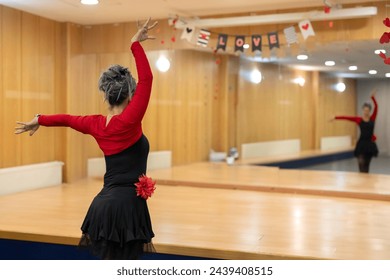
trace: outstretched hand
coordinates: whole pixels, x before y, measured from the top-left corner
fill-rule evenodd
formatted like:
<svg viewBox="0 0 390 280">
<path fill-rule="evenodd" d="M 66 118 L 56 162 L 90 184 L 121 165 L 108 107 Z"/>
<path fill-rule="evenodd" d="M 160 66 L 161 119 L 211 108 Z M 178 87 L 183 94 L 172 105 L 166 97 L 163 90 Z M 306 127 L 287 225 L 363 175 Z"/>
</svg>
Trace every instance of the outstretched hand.
<svg viewBox="0 0 390 280">
<path fill-rule="evenodd" d="M 39 128 L 38 118 L 36 117 L 35 117 L 29 122 L 18 122 L 16 123 L 20 126 L 16 127 L 15 128 L 15 134 L 21 134 L 30 131 L 29 135 L 32 136 Z"/>
<path fill-rule="evenodd" d="M 135 42 L 137 41 L 141 42 L 150 39 L 155 39 L 155 37 L 154 36 L 150 36 L 148 35 L 148 31 L 154 28 L 158 23 L 156 20 L 153 24 L 149 25 L 151 18 L 149 18 L 145 23 L 141 25 L 138 20 L 137 22 L 137 26 L 138 30 L 131 40 L 131 42 Z"/>
<path fill-rule="evenodd" d="M 371 91 L 371 97 L 375 97 L 377 92 L 377 89 L 375 89 Z"/>
</svg>

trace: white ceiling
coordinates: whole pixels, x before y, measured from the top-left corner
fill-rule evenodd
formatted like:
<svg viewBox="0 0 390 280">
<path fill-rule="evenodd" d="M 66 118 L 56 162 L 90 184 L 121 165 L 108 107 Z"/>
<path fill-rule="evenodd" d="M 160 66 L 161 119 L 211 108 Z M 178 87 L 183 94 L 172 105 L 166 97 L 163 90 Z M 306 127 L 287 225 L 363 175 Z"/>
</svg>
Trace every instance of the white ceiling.
<svg viewBox="0 0 390 280">
<path fill-rule="evenodd" d="M 351 42 L 336 42 L 323 45 L 317 45 L 314 50 L 308 53 L 309 59 L 305 61 L 298 61 L 295 55 L 289 55 L 283 54 L 276 58 L 275 59 L 269 58 L 262 59 L 254 57 L 250 58 L 258 61 L 262 61 L 272 63 L 278 63 L 292 66 L 299 69 L 306 70 L 314 70 L 326 72 L 331 72 L 340 77 L 361 78 L 385 78 L 385 74 L 390 72 L 390 65 L 386 65 L 383 61 L 383 59 L 373 52 L 378 49 L 386 49 L 388 57 L 390 54 L 390 48 L 387 48 L 382 45 L 376 40 L 368 40 L 349 43 Z M 328 61 L 331 60 L 335 62 L 335 66 L 326 66 L 324 61 Z M 359 68 L 355 71 L 351 71 L 347 69 L 353 65 Z M 375 70 L 379 73 L 375 75 L 371 75 L 367 72 L 370 70 Z"/>
<path fill-rule="evenodd" d="M 313 7 L 319 7 L 323 6 L 323 0 L 239 0 L 176 0 L 100 0 L 100 5 L 90 6 L 82 5 L 79 0 L 0 0 L 0 4 L 35 14 L 62 22 L 70 22 L 88 25 L 92 24 L 113 23 L 133 21 L 151 16 L 156 19 L 166 18 L 170 15 L 178 14 L 184 16 L 202 16 L 233 13 L 273 10 L 280 10 L 292 8 Z M 326 0 L 329 2 L 345 4 L 368 2 L 367 0 Z"/>
<path fill-rule="evenodd" d="M 194 0 L 190 1 L 182 0 L 100 0 L 100 4 L 95 6 L 87 6 L 80 4 L 80 0 L 0 0 L 0 4 L 18 9 L 61 22 L 71 22 L 86 25 L 125 22 L 151 17 L 157 19 L 167 18 L 171 15 L 179 15 L 189 17 L 205 16 L 234 13 L 274 10 L 282 10 L 291 8 L 318 7 L 323 6 L 323 0 L 239 0 Z M 385 65 L 381 59 L 372 52 L 382 46 L 376 41 L 365 41 L 363 42 L 355 42 L 351 45 L 345 42 L 337 42 L 324 46 L 319 46 L 309 54 L 309 60 L 302 62 L 297 61 L 295 57 L 282 58 L 275 62 L 297 66 L 307 69 L 316 69 L 324 71 L 329 71 L 346 76 L 361 77 L 373 77 L 367 74 L 368 70 L 375 69 L 379 72 L 376 77 L 384 77 L 385 73 L 390 72 L 390 65 Z M 326 0 L 334 4 L 357 4 L 367 2 L 367 0 Z M 324 67 L 324 60 L 334 60 L 337 64 L 333 67 Z M 348 65 L 356 65 L 360 68 L 355 72 L 348 71 Z"/>
</svg>

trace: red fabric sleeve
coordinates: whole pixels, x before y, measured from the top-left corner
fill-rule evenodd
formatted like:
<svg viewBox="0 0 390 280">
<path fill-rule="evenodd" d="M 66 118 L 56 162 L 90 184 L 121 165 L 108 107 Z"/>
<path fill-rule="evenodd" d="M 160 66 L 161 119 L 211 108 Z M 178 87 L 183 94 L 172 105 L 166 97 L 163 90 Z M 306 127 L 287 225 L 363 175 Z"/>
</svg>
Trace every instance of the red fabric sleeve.
<svg viewBox="0 0 390 280">
<path fill-rule="evenodd" d="M 131 47 L 131 49 L 135 59 L 138 76 L 138 81 L 136 89 L 131 101 L 122 113 L 118 117 L 127 123 L 140 123 L 142 120 L 147 108 L 149 101 L 151 93 L 152 86 L 153 76 L 148 60 L 144 51 L 140 43 L 138 42 L 134 42 Z"/>
<path fill-rule="evenodd" d="M 38 119 L 38 123 L 43 126 L 59 126 L 70 127 L 76 130 L 85 134 L 91 134 L 92 130 L 93 118 L 93 116 L 74 116 L 66 114 L 57 114 L 55 115 L 41 115 Z"/>
<path fill-rule="evenodd" d="M 371 97 L 371 98 L 374 104 L 374 111 L 370 118 L 373 121 L 375 121 L 377 116 L 378 109 L 378 105 L 376 100 L 374 96 Z"/>
<path fill-rule="evenodd" d="M 360 124 L 362 120 L 362 118 L 361 117 L 345 116 L 336 116 L 335 119 L 338 120 L 346 120 L 354 122 L 357 124 Z"/>
</svg>

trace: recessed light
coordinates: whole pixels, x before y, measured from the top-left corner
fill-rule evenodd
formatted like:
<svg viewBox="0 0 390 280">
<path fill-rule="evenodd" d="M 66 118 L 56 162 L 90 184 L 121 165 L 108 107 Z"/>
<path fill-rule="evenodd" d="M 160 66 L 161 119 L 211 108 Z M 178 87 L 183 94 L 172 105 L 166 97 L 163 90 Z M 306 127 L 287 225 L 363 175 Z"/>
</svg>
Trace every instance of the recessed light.
<svg viewBox="0 0 390 280">
<path fill-rule="evenodd" d="M 244 44 L 243 47 L 245 49 L 249 49 L 250 45 L 248 44 Z"/>
<path fill-rule="evenodd" d="M 390 78 L 390 73 L 387 73 L 384 75 L 388 78 Z"/>
<path fill-rule="evenodd" d="M 250 81 L 255 84 L 257 84 L 261 83 L 262 79 L 262 73 L 257 69 L 255 69 L 251 71 L 250 76 Z"/>
<path fill-rule="evenodd" d="M 302 54 L 301 54 L 297 56 L 297 59 L 300 60 L 307 60 L 308 59 L 308 55 Z"/>
<path fill-rule="evenodd" d="M 386 50 L 382 49 L 378 49 L 374 51 L 374 53 L 379 55 L 381 52 L 385 54 L 386 52 Z"/>
<path fill-rule="evenodd" d="M 347 68 L 351 71 L 355 71 L 359 68 L 356 66 L 349 66 L 349 68 Z"/>
<path fill-rule="evenodd" d="M 302 88 L 305 84 L 305 79 L 302 77 L 298 77 L 296 78 L 292 81 L 296 84 L 300 85 Z"/>
<path fill-rule="evenodd" d="M 340 93 L 345 91 L 346 87 L 345 83 L 341 82 L 340 82 L 336 84 L 335 87 L 336 91 L 340 92 Z"/>
<path fill-rule="evenodd" d="M 171 65 L 169 60 L 164 56 L 160 56 L 156 62 L 156 66 L 157 68 L 160 72 L 167 72 L 170 68 Z"/>
<path fill-rule="evenodd" d="M 371 75 L 373 75 L 377 74 L 377 70 L 369 70 L 368 74 L 369 73 Z"/>
<path fill-rule="evenodd" d="M 80 0 L 81 4 L 86 5 L 96 5 L 100 2 L 97 0 L 81 0 L 81 2 Z"/>
<path fill-rule="evenodd" d="M 325 65 L 328 66 L 334 66 L 335 65 L 335 61 L 325 61 Z"/>
</svg>

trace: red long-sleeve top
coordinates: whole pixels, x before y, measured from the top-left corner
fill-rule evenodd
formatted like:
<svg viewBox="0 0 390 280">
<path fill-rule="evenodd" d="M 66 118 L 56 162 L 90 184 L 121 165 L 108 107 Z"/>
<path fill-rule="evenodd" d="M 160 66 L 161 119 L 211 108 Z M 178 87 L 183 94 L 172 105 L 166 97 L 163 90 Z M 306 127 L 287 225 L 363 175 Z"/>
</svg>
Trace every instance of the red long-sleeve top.
<svg viewBox="0 0 390 280">
<path fill-rule="evenodd" d="M 38 120 L 39 124 L 43 126 L 61 126 L 70 127 L 82 133 L 92 135 L 96 140 L 104 155 L 112 155 L 120 152 L 131 146 L 139 140 L 142 135 L 142 127 L 141 122 L 146 111 L 149 102 L 152 86 L 153 77 L 150 66 L 143 48 L 139 42 L 134 42 L 131 46 L 131 50 L 135 59 L 138 76 L 138 83 L 134 94 L 130 102 L 120 115 L 116 115 L 111 118 L 110 122 L 106 125 L 107 117 L 102 115 L 75 116 L 67 114 L 45 115 L 41 115 Z"/>
<path fill-rule="evenodd" d="M 354 122 L 358 125 L 363 121 L 363 118 L 359 116 L 336 116 L 335 119 L 338 120 L 346 120 Z M 378 105 L 376 100 L 374 96 L 372 96 L 371 99 L 373 100 L 374 106 L 374 110 L 370 118 L 371 121 L 375 122 L 377 115 L 378 109 Z M 374 134 L 372 137 L 372 141 L 376 141 L 377 138 Z"/>
</svg>

